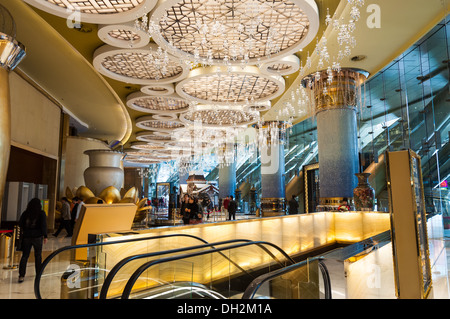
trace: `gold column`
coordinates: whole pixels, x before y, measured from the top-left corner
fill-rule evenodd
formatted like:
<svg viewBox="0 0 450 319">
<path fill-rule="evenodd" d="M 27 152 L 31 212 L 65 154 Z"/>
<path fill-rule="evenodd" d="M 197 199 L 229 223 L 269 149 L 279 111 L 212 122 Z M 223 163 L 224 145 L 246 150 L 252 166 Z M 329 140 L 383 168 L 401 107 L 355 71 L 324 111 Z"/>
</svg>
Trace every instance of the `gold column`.
<svg viewBox="0 0 450 319">
<path fill-rule="evenodd" d="M 8 167 L 9 162 L 10 148 L 11 131 L 10 122 L 10 106 L 9 83 L 9 73 L 5 68 L 0 68 L 0 179 L 0 205 L 3 197 L 4 189 Z"/>
<path fill-rule="evenodd" d="M 10 36 L 0 32 L 0 205 L 1 205 L 9 162 L 11 135 L 10 97 L 9 82 L 9 72 L 14 69 L 17 65 L 25 56 L 25 49 L 23 45 L 19 43 Z"/>
</svg>

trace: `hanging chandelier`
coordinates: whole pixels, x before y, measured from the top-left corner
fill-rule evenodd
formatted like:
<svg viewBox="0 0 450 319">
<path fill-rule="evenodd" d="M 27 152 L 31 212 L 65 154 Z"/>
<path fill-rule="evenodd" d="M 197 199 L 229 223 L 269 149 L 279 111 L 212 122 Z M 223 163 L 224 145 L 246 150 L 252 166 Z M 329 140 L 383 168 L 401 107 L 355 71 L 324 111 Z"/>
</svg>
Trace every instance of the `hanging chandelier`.
<svg viewBox="0 0 450 319">
<path fill-rule="evenodd" d="M 294 53 L 306 46 L 315 36 L 318 30 L 318 9 L 316 3 L 312 0 L 269 1 L 255 0 L 166 0 L 160 2 L 152 14 L 150 20 L 146 14 L 134 22 L 137 29 L 146 31 L 154 40 L 158 44 L 170 53 L 195 64 L 212 65 L 216 64 L 229 65 L 244 65 L 260 63 L 270 59 Z"/>
</svg>

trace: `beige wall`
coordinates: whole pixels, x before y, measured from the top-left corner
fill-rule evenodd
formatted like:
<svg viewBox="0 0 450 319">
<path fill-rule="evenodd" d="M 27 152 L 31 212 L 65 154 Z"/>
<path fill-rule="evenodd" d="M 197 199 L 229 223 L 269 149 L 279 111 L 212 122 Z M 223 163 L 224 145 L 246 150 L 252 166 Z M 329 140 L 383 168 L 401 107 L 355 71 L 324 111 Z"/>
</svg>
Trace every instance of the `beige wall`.
<svg viewBox="0 0 450 319">
<path fill-rule="evenodd" d="M 48 197 L 49 201 L 48 221 L 48 225 L 51 230 L 54 227 L 57 186 L 58 180 L 59 155 L 61 116 L 61 108 L 57 105 L 48 97 L 22 77 L 14 72 L 9 73 L 10 91 L 11 113 L 11 145 L 40 155 L 53 160 L 51 165 L 44 164 L 42 168 L 44 176 L 43 183 L 48 185 Z"/>
<path fill-rule="evenodd" d="M 55 159 L 58 158 L 60 135 L 60 121 L 61 111 L 59 107 L 14 72 L 10 73 L 11 119 L 11 139 L 13 145 L 27 149 Z"/>
</svg>

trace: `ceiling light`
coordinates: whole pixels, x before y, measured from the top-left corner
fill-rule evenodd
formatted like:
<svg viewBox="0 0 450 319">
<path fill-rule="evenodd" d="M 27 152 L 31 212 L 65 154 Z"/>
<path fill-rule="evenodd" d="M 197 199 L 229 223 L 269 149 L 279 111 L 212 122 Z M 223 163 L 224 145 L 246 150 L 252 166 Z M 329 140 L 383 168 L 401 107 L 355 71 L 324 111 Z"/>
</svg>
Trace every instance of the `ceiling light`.
<svg viewBox="0 0 450 319">
<path fill-rule="evenodd" d="M 146 85 L 171 83 L 182 79 L 187 76 L 188 67 L 178 61 L 171 56 L 162 52 L 157 45 L 151 43 L 144 48 L 132 49 L 117 48 L 109 45 L 103 45 L 94 52 L 93 65 L 99 72 L 108 77 L 119 81 L 128 83 Z"/>
<path fill-rule="evenodd" d="M 169 133 L 177 129 L 181 129 L 185 127 L 185 124 L 177 120 L 166 121 L 156 120 L 151 116 L 144 116 L 136 119 L 136 126 L 143 129 L 162 132 Z"/>
<path fill-rule="evenodd" d="M 120 23 L 134 20 L 137 16 L 141 16 L 151 11 L 157 2 L 153 0 L 66 0 L 23 0 L 27 3 L 37 8 L 60 17 L 67 18 L 79 18 L 81 22 L 104 24 Z"/>
<path fill-rule="evenodd" d="M 98 37 L 104 42 L 115 47 L 124 48 L 139 48 L 145 46 L 149 43 L 150 39 L 149 35 L 145 32 L 138 30 L 134 27 L 134 23 L 123 23 L 125 24 L 104 25 L 100 25 L 98 29 Z"/>
<path fill-rule="evenodd" d="M 201 103 L 207 104 L 226 105 L 243 105 L 251 103 L 270 100 L 279 96 L 284 92 L 285 82 L 283 78 L 279 76 L 273 76 L 262 74 L 256 66 L 248 66 L 244 68 L 238 67 L 222 67 L 214 66 L 194 69 L 190 72 L 187 78 L 176 84 L 176 91 L 181 97 Z"/>
<path fill-rule="evenodd" d="M 175 95 L 167 96 L 153 96 L 147 95 L 141 92 L 137 92 L 130 94 L 127 98 L 127 106 L 133 109 L 141 112 L 152 113 L 178 113 L 187 111 L 189 107 L 188 101 L 179 97 Z"/>
<path fill-rule="evenodd" d="M 277 58 L 296 52 L 310 43 L 317 33 L 319 25 L 318 9 L 316 3 L 312 0 L 288 0 L 282 1 L 242 0 L 166 0 L 159 2 L 150 19 L 147 28 L 155 42 L 179 57 L 203 64 L 256 64 L 272 58 Z"/>
</svg>

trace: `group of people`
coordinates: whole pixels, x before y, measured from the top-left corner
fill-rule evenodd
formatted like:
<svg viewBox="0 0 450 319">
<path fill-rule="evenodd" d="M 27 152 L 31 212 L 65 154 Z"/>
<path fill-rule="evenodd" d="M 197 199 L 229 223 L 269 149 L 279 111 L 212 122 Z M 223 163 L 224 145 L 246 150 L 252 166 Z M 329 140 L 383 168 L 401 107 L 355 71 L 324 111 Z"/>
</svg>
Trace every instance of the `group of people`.
<svg viewBox="0 0 450 319">
<path fill-rule="evenodd" d="M 57 230 L 53 235 L 53 236 L 57 237 L 63 229 L 65 229 L 69 238 L 73 235 L 73 231 L 75 224 L 76 220 L 78 219 L 81 208 L 84 203 L 83 203 L 82 199 L 78 197 L 74 197 L 72 200 L 73 207 L 71 209 L 71 205 L 69 201 L 66 197 L 62 197 L 62 201 L 61 218 L 59 226 Z"/>
<path fill-rule="evenodd" d="M 181 203 L 181 207 L 180 212 L 184 224 L 194 224 L 201 223 L 203 218 L 203 206 L 199 203 L 198 198 L 192 195 L 185 194 Z"/>
</svg>

